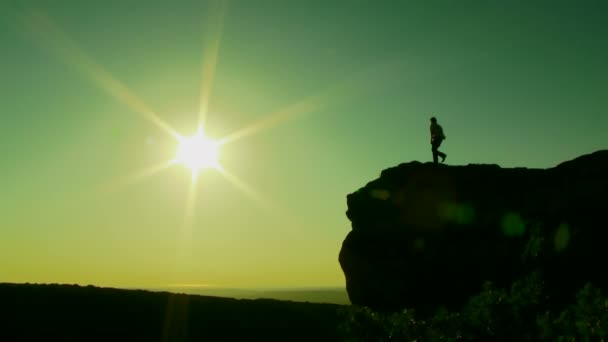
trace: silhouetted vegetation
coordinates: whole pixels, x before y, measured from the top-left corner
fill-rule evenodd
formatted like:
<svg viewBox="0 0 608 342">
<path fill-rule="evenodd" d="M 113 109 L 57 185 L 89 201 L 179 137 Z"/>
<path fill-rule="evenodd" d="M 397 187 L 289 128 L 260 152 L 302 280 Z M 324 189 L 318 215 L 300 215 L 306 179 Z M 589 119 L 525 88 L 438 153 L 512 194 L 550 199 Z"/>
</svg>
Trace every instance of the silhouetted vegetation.
<svg viewBox="0 0 608 342">
<path fill-rule="evenodd" d="M 365 307 L 352 306 L 341 310 L 342 322 L 340 328 L 344 341 L 488 341 L 493 340 L 516 341 L 605 341 L 608 337 L 608 298 L 590 284 L 581 289 L 576 296 L 574 303 L 560 310 L 547 310 L 544 304 L 546 298 L 542 290 L 542 282 L 536 273 L 519 281 L 514 282 L 510 289 L 498 288 L 489 283 L 485 284 L 482 292 L 472 298 L 461 311 L 451 312 L 441 308 L 433 315 L 426 317 L 418 316 L 415 310 L 407 310 L 391 313 L 377 312 Z"/>
<path fill-rule="evenodd" d="M 415 308 L 391 312 L 375 311 L 367 307 L 359 306 L 346 307 L 340 310 L 342 321 L 339 328 L 344 341 L 486 341 L 493 340 L 516 341 L 606 341 L 608 337 L 608 296 L 590 282 L 574 293 L 566 293 L 555 291 L 548 291 L 543 277 L 544 269 L 538 261 L 553 251 L 546 248 L 548 239 L 542 234 L 542 228 L 537 226 L 530 234 L 520 258 L 528 265 L 539 267 L 526 276 L 513 282 L 509 287 L 501 287 L 489 282 L 483 284 L 482 291 L 471 297 L 460 310 L 448 310 L 443 306 L 431 314 L 419 311 Z"/>
</svg>

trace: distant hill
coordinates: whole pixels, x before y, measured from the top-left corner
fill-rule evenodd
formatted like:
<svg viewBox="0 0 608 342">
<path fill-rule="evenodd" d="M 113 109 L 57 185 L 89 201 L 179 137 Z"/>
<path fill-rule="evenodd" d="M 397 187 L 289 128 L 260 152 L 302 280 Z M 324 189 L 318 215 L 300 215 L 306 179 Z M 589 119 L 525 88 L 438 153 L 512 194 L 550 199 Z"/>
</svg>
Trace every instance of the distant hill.
<svg viewBox="0 0 608 342">
<path fill-rule="evenodd" d="M 291 301 L 317 303 L 324 303 L 346 305 L 351 304 L 345 288 L 332 287 L 320 288 L 282 288 L 252 289 L 204 287 L 191 287 L 186 286 L 182 287 L 142 288 L 144 290 L 201 295 L 205 296 L 226 297 L 240 299 L 273 299 Z"/>
<path fill-rule="evenodd" d="M 135 290 L 126 290 L 88 286 L 49 284 L 20 284 L 0 283 L 0 307 L 2 311 L 0 322 L 0 341 L 42 340 L 55 341 L 275 341 L 340 341 L 337 329 L 339 322 L 338 312 L 343 306 L 332 304 L 306 303 L 268 299 L 239 299 Z"/>
</svg>

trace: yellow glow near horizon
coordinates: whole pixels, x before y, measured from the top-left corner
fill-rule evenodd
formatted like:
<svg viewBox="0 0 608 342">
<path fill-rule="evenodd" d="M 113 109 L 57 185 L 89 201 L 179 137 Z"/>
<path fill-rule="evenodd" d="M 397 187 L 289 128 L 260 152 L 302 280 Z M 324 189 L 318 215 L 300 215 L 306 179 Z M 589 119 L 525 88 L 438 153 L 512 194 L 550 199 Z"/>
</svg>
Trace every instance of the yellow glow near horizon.
<svg viewBox="0 0 608 342">
<path fill-rule="evenodd" d="M 211 168 L 218 169 L 219 167 L 219 144 L 205 137 L 203 130 L 199 129 L 195 135 L 191 136 L 182 136 L 178 138 L 179 143 L 174 161 L 176 163 L 181 164 L 191 169 L 193 178 L 196 178 L 202 170 Z"/>
</svg>

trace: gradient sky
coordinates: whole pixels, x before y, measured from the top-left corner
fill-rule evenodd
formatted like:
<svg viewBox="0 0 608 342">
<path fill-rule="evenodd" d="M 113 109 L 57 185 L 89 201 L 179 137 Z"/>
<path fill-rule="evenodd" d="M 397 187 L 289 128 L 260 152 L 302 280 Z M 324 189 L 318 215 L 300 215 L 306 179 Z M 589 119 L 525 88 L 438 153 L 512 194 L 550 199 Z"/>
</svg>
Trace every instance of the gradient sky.
<svg viewBox="0 0 608 342">
<path fill-rule="evenodd" d="M 378 176 L 381 170 L 411 160 L 430 161 L 429 116 L 436 115 L 447 136 L 443 148 L 449 164 L 494 163 L 504 166 L 549 167 L 574 157 L 608 147 L 608 25 L 607 1 L 284 1 L 241 0 L 218 5 L 201 1 L 53 1 L 1 1 L 0 14 L 0 281 L 62 283 L 150 287 L 183 284 L 236 287 L 344 286 L 344 277 L 337 261 L 341 242 L 351 228 L 345 215 L 347 195 Z M 182 135 L 195 133 L 203 94 L 208 94 L 207 134 L 216 140 L 248 127 L 259 127 L 221 147 L 221 164 L 233 177 L 207 169 L 192 189 L 189 170 L 179 165 L 140 178 L 132 175 L 173 157 L 177 142 L 150 118 L 152 112 Z"/>
</svg>

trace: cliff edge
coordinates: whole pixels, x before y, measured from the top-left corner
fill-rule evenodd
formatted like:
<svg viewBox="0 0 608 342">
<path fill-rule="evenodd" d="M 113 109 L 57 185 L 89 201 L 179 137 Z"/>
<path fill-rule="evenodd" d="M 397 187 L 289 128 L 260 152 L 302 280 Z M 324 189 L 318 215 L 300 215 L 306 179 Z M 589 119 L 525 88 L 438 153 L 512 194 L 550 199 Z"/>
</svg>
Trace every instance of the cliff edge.
<svg viewBox="0 0 608 342">
<path fill-rule="evenodd" d="M 605 214 L 608 190 L 608 150 L 601 150 L 560 164 L 548 169 L 504 168 L 494 165 L 447 166 L 416 162 L 405 163 L 382 171 L 380 177 L 347 196 L 348 209 L 346 213 L 352 228 L 343 243 L 338 259 L 345 275 L 347 289 L 351 302 L 378 310 L 397 310 L 405 308 L 434 309 L 439 307 L 458 308 L 482 288 L 484 282 L 489 281 L 501 286 L 507 286 L 517 278 L 537 270 L 541 274 L 549 302 L 557 305 L 589 281 L 600 288 L 608 289 L 608 272 L 604 272 L 605 249 L 608 242 L 608 227 Z"/>
</svg>

